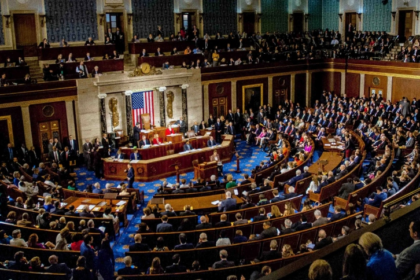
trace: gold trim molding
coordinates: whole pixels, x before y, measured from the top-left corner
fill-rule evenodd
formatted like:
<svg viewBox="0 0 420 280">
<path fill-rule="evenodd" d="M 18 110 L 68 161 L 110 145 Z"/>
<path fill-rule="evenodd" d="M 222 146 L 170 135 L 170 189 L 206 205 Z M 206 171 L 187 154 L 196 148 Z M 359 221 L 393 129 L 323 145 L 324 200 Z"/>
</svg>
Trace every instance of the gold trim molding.
<svg viewBox="0 0 420 280">
<path fill-rule="evenodd" d="M 13 128 L 11 115 L 6 115 L 8 116 L 0 116 L 0 121 L 6 121 L 7 123 L 9 137 L 9 141 L 14 147 L 14 141 Z"/>
<path fill-rule="evenodd" d="M 401 74 L 393 73 L 376 72 L 370 71 L 351 70 L 347 70 L 347 73 L 359 74 L 363 74 L 379 76 L 393 77 L 402 78 L 414 79 L 419 80 L 420 78 L 420 76 L 416 75 Z"/>
<path fill-rule="evenodd" d="M 33 105 L 50 103 L 54 102 L 67 101 L 77 101 L 77 95 L 73 95 L 75 96 L 70 96 L 51 98 L 44 99 L 25 101 L 20 102 L 16 102 L 4 103 L 0 104 L 0 108 L 19 107 L 24 106 L 22 107 Z"/>
</svg>

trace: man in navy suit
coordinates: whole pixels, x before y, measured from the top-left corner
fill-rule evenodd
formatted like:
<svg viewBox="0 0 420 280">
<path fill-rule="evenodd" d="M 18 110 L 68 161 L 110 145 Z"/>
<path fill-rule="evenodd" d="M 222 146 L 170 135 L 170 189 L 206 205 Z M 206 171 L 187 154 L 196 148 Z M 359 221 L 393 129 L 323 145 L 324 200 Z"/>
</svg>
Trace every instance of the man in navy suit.
<svg viewBox="0 0 420 280">
<path fill-rule="evenodd" d="M 187 141 L 183 148 L 185 150 L 183 151 L 188 151 L 193 150 L 193 148 L 188 139 Z"/>
<path fill-rule="evenodd" d="M 280 201 L 284 199 L 284 197 L 280 196 L 279 193 L 277 189 L 273 189 L 272 193 L 274 197 L 270 200 L 270 203 L 272 203 Z"/>
<path fill-rule="evenodd" d="M 214 141 L 213 136 L 210 136 L 210 138 L 207 142 L 207 146 L 210 147 L 216 146 L 217 144 L 215 140 Z"/>
<path fill-rule="evenodd" d="M 290 185 L 288 186 L 292 186 L 294 187 L 296 182 L 302 179 L 303 179 L 303 177 L 301 172 L 302 171 L 298 169 L 297 171 L 296 169 L 296 176 L 285 182 L 281 183 L 279 183 L 279 189 L 283 189 L 285 184 Z"/>
<path fill-rule="evenodd" d="M 147 139 L 146 135 L 143 135 L 142 138 L 143 139 L 139 141 L 139 147 L 141 148 L 145 145 L 149 145 L 151 144 L 149 139 Z"/>
<path fill-rule="evenodd" d="M 13 161 L 13 157 L 14 158 L 16 153 L 15 152 L 13 147 L 11 143 L 8 143 L 5 153 L 5 155 L 7 159 L 7 161 Z"/>
<path fill-rule="evenodd" d="M 380 207 L 382 201 L 386 199 L 387 197 L 386 193 L 382 192 L 382 190 L 383 190 L 381 186 L 377 186 L 376 189 L 376 193 L 373 194 L 371 198 L 367 198 L 367 196 L 364 200 L 364 203 L 378 208 Z"/>
<path fill-rule="evenodd" d="M 184 232 L 179 235 L 179 238 L 180 244 L 176 245 L 174 248 L 174 250 L 180 250 L 193 249 L 194 247 L 192 243 L 187 243 L 187 238 Z"/>
<path fill-rule="evenodd" d="M 231 198 L 231 194 L 232 195 L 230 191 L 227 191 L 226 194 L 226 200 L 224 200 L 220 203 L 219 203 L 218 207 L 218 211 L 221 212 L 225 212 L 230 210 L 234 210 L 236 207 L 236 203 L 237 205 L 236 199 Z"/>
<path fill-rule="evenodd" d="M 73 139 L 73 137 L 71 134 L 69 137 L 69 141 L 67 146 L 69 147 L 70 154 L 72 157 L 76 157 L 78 153 L 78 144 L 77 140 Z"/>
<path fill-rule="evenodd" d="M 317 128 L 315 124 L 315 121 L 312 121 L 312 122 L 308 129 L 308 133 L 313 133 L 315 132 Z"/>
<path fill-rule="evenodd" d="M 58 257 L 55 255 L 51 255 L 48 259 L 49 262 L 51 266 L 47 267 L 45 270 L 50 273 L 66 273 L 68 277 L 69 276 L 71 275 L 71 269 L 65 264 L 67 263 L 58 263 Z"/>
<path fill-rule="evenodd" d="M 128 188 L 132 188 L 133 186 L 134 178 L 135 180 L 134 170 L 131 164 L 129 162 L 127 165 L 127 169 L 124 171 L 127 173 L 128 187 Z"/>
<path fill-rule="evenodd" d="M 217 123 L 216 121 L 215 127 L 216 141 L 219 143 L 221 143 L 221 134 L 223 133 L 224 129 L 223 125 L 220 120 L 220 118 L 217 118 Z"/>
<path fill-rule="evenodd" d="M 142 158 L 140 154 L 139 154 L 137 149 L 134 149 L 132 154 L 130 156 L 130 160 L 141 160 Z"/>
<path fill-rule="evenodd" d="M 171 232 L 173 231 L 173 227 L 172 225 L 167 223 L 168 221 L 168 216 L 165 215 L 161 217 L 161 219 L 162 223 L 158 224 L 156 228 L 156 232 Z"/>
<path fill-rule="evenodd" d="M 172 258 L 173 264 L 171 265 L 166 267 L 165 270 L 166 273 L 177 273 L 186 272 L 186 268 L 184 265 L 180 265 L 180 255 L 178 254 L 174 254 Z M 175 245 L 175 249 L 176 251 L 176 247 Z M 179 246 L 178 244 L 177 246 Z M 188 249 L 190 249 L 189 247 Z"/>
</svg>

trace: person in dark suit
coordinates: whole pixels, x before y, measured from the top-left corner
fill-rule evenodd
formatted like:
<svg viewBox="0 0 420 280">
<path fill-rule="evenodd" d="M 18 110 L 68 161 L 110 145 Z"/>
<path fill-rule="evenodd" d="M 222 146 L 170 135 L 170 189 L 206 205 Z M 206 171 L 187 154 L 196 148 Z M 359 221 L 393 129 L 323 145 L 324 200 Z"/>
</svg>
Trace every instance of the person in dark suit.
<svg viewBox="0 0 420 280">
<path fill-rule="evenodd" d="M 266 220 L 269 218 L 266 216 L 266 212 L 264 207 L 260 207 L 262 208 L 259 208 L 259 215 L 258 215 L 254 217 L 253 218 L 253 222 L 265 220 Z"/>
<path fill-rule="evenodd" d="M 194 247 L 192 243 L 187 243 L 187 238 L 184 232 L 179 235 L 179 240 L 180 244 L 179 244 L 174 247 L 174 250 L 182 250 L 193 249 Z"/>
<path fill-rule="evenodd" d="M 115 33 L 115 42 L 118 53 L 124 53 L 125 47 L 125 40 L 124 33 L 120 31 L 120 29 L 118 26 Z"/>
<path fill-rule="evenodd" d="M 314 250 L 318 250 L 328 245 L 333 243 L 332 238 L 328 236 L 327 235 L 325 231 L 326 230 L 321 229 L 318 234 L 318 241 L 313 249 Z"/>
<path fill-rule="evenodd" d="M 138 151 L 138 149 L 134 149 L 132 154 L 130 156 L 130 160 L 141 160 L 142 158 Z"/>
<path fill-rule="evenodd" d="M 331 221 L 329 222 L 332 222 L 343 218 L 347 215 L 346 214 L 342 212 L 341 213 L 342 209 L 339 205 L 336 205 L 334 208 L 334 212 L 331 216 L 329 220 Z"/>
<path fill-rule="evenodd" d="M 299 231 L 311 228 L 312 226 L 312 224 L 307 222 L 307 218 L 306 216 L 302 214 L 300 218 L 300 221 L 293 225 L 293 229 L 294 227 L 295 231 Z"/>
<path fill-rule="evenodd" d="M 71 159 L 71 157 L 70 152 L 68 147 L 66 146 L 60 156 L 60 162 L 65 168 L 69 168 L 69 163 Z"/>
<path fill-rule="evenodd" d="M 172 225 L 168 223 L 168 216 L 164 215 L 161 218 L 162 223 L 158 224 L 156 228 L 156 232 L 171 232 L 173 231 L 173 227 Z"/>
<path fill-rule="evenodd" d="M 400 254 L 396 256 L 396 264 L 397 274 L 400 279 L 410 279 L 415 273 L 415 268 L 420 262 L 419 258 L 420 254 L 420 222 L 417 220 L 412 220 L 409 226 L 410 237 L 414 240 L 414 243 L 410 246 L 403 250 Z"/>
<path fill-rule="evenodd" d="M 184 151 L 188 151 L 193 150 L 193 148 L 188 139 L 184 145 L 183 149 Z"/>
<path fill-rule="evenodd" d="M 134 169 L 130 163 L 127 164 L 127 169 L 123 171 L 128 174 L 127 175 L 128 184 L 127 188 L 133 188 L 133 184 L 135 179 Z"/>
<path fill-rule="evenodd" d="M 178 215 L 181 216 L 191 216 L 196 215 L 196 213 L 192 211 L 191 212 L 191 207 L 190 205 L 186 205 L 184 208 L 184 212 L 182 212 Z"/>
<path fill-rule="evenodd" d="M 278 229 L 272 226 L 270 221 L 265 221 L 263 224 L 263 229 L 264 229 L 261 233 L 256 239 L 262 239 L 274 237 L 278 235 Z"/>
<path fill-rule="evenodd" d="M 92 170 L 92 165 L 91 154 L 93 146 L 92 145 L 89 140 L 90 139 L 86 139 L 84 144 L 83 145 L 83 156 L 86 167 L 88 170 Z"/>
<path fill-rule="evenodd" d="M 70 154 L 73 158 L 77 156 L 78 154 L 78 141 L 74 139 L 72 135 L 69 135 L 69 139 L 67 145 L 69 149 L 70 153 Z"/>
<path fill-rule="evenodd" d="M 173 264 L 165 268 L 165 273 L 179 273 L 186 272 L 186 268 L 184 265 L 180 265 L 180 255 L 178 254 L 174 254 L 172 258 Z"/>
<path fill-rule="evenodd" d="M 259 257 L 258 260 L 261 261 L 267 261 L 276 259 L 280 259 L 282 257 L 280 253 L 278 251 L 278 242 L 275 240 L 271 240 L 270 245 L 270 250 L 262 253 Z"/>
<path fill-rule="evenodd" d="M 88 40 L 85 41 L 85 46 L 94 46 L 95 44 L 92 38 L 93 37 L 89 37 Z"/>
<path fill-rule="evenodd" d="M 296 182 L 302 179 L 303 179 L 302 173 L 300 169 L 296 170 L 296 176 L 295 176 L 289 180 L 285 182 L 281 183 L 279 183 L 279 190 L 283 190 L 283 189 L 286 184 L 290 186 L 295 186 Z"/>
<path fill-rule="evenodd" d="M 293 223 L 292 222 L 290 219 L 286 219 L 284 223 L 285 226 L 284 229 L 282 225 L 281 233 L 282 235 L 287 234 L 294 232 L 295 232 L 295 229 L 292 228 Z"/>
<path fill-rule="evenodd" d="M 181 116 L 179 120 L 175 123 L 178 125 L 179 125 L 180 132 L 183 134 L 185 134 L 187 130 L 187 125 L 182 116 Z"/>
<path fill-rule="evenodd" d="M 133 252 L 146 252 L 151 250 L 147 244 L 141 244 L 142 238 L 140 233 L 136 233 L 134 236 L 134 241 L 135 243 L 130 245 L 128 251 Z"/>
<path fill-rule="evenodd" d="M 215 226 L 216 227 L 226 227 L 231 225 L 229 221 L 227 221 L 227 216 L 226 214 L 222 214 L 220 217 L 220 222 L 216 223 Z"/>
<path fill-rule="evenodd" d="M 139 147 L 141 148 L 145 145 L 151 145 L 149 138 L 148 140 L 145 134 L 144 136 L 143 134 L 142 138 L 143 139 L 139 141 Z"/>
<path fill-rule="evenodd" d="M 347 178 L 347 182 L 343 184 L 339 190 L 339 197 L 345 199 L 347 199 L 349 194 L 353 192 L 355 190 L 355 186 L 353 183 L 353 179 L 351 178 Z"/>
<path fill-rule="evenodd" d="M 160 213 L 160 215 L 161 217 L 166 215 L 166 216 L 170 217 L 174 217 L 178 215 L 173 211 L 171 204 L 170 206 L 170 204 L 166 204 L 165 207 L 165 211 Z"/>
<path fill-rule="evenodd" d="M 227 260 L 228 254 L 229 253 L 225 250 L 221 250 L 219 254 L 221 260 L 214 263 L 212 267 L 213 267 L 213 269 L 223 268 L 232 267 L 235 265 L 233 261 L 229 261 Z"/>
<path fill-rule="evenodd" d="M 140 272 L 138 268 L 132 267 L 132 260 L 131 256 L 127 256 L 125 257 L 124 258 L 124 263 L 125 267 L 118 270 L 118 275 L 136 275 L 140 274 Z"/>
<path fill-rule="evenodd" d="M 233 122 L 229 122 L 229 124 L 227 128 L 226 129 L 227 134 L 231 135 L 235 135 L 235 129 L 233 125 Z"/>
<path fill-rule="evenodd" d="M 58 263 L 58 257 L 55 255 L 51 255 L 48 259 L 50 266 L 45 268 L 45 271 L 51 273 L 64 273 L 68 276 L 72 275 L 71 274 L 71 269 L 65 264 L 67 263 Z"/>
<path fill-rule="evenodd" d="M 227 191 L 225 195 L 226 195 L 226 199 L 220 202 L 218 206 L 218 211 L 220 212 L 224 212 L 236 209 L 236 203 L 237 205 L 236 199 L 231 198 L 231 194 L 232 195 L 230 191 Z"/>
<path fill-rule="evenodd" d="M 64 215 L 67 216 L 71 216 L 78 217 L 80 216 L 78 212 L 77 214 L 75 211 L 75 209 L 74 205 L 72 205 L 68 208 L 70 209 L 66 212 L 65 213 Z"/>
<path fill-rule="evenodd" d="M 335 179 L 336 180 L 337 180 L 345 176 L 348 172 L 346 169 L 346 167 L 343 163 L 341 166 L 340 164 L 340 169 L 338 173 L 336 174 Z"/>
<path fill-rule="evenodd" d="M 251 182 L 249 179 L 249 175 L 245 173 L 244 175 L 244 179 L 241 183 L 240 181 L 240 185 L 250 184 Z"/>
<path fill-rule="evenodd" d="M 16 157 L 16 152 L 12 144 L 8 142 L 7 147 L 4 153 L 6 158 L 6 161 L 10 161 L 9 162 L 13 161 L 13 158 Z"/>
<path fill-rule="evenodd" d="M 209 223 L 208 222 L 205 216 L 201 216 L 200 219 L 200 224 L 196 225 L 196 229 L 205 229 L 212 228 L 212 225 Z"/>
<path fill-rule="evenodd" d="M 99 66 L 94 66 L 94 70 L 93 68 L 91 75 L 92 73 L 92 77 L 97 77 L 102 75 L 102 74 L 99 70 Z"/>
<path fill-rule="evenodd" d="M 217 120 L 215 124 L 215 129 L 216 141 L 217 143 L 221 143 L 221 136 L 224 131 L 224 126 L 222 122 L 221 123 L 220 118 L 217 118 Z"/>
<path fill-rule="evenodd" d="M 107 153 L 109 148 L 110 147 L 108 138 L 106 133 L 104 133 L 103 136 L 101 143 L 103 148 L 102 147 L 102 151 L 103 157 L 107 157 Z"/>
<path fill-rule="evenodd" d="M 202 232 L 199 237 L 199 241 L 196 246 L 196 248 L 206 248 L 215 246 L 215 243 L 213 241 L 209 241 L 206 233 Z"/>
<path fill-rule="evenodd" d="M 43 49 L 50 48 L 50 44 L 49 44 L 47 39 L 45 37 L 42 42 L 38 45 L 39 49 Z"/>
<path fill-rule="evenodd" d="M 141 127 L 139 122 L 137 122 L 135 126 L 133 128 L 133 137 L 135 142 L 139 147 L 138 141 L 139 143 L 140 137 Z"/>
<path fill-rule="evenodd" d="M 217 144 L 213 137 L 214 136 L 210 136 L 209 140 L 207 142 L 207 146 L 210 147 L 216 146 Z"/>
</svg>

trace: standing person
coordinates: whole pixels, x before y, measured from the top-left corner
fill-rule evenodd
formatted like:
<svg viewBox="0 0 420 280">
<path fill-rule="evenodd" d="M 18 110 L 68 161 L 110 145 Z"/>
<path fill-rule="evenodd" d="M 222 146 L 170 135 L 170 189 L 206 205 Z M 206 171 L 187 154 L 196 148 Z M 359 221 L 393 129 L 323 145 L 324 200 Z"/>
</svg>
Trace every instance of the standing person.
<svg viewBox="0 0 420 280">
<path fill-rule="evenodd" d="M 118 53 L 123 54 L 124 54 L 125 48 L 125 40 L 124 33 L 119 30 L 121 29 L 117 27 L 115 34 L 115 42 L 117 50 Z"/>
<path fill-rule="evenodd" d="M 134 170 L 131 164 L 129 164 L 131 163 L 127 164 L 127 169 L 124 171 L 127 173 L 128 187 L 129 188 L 133 188 L 134 178 L 135 180 Z"/>
<path fill-rule="evenodd" d="M 92 164 L 91 157 L 92 145 L 89 140 L 90 139 L 86 139 L 84 144 L 83 145 L 83 155 L 86 167 L 88 170 L 92 170 Z"/>
<path fill-rule="evenodd" d="M 103 146 L 102 151 L 103 157 L 109 157 L 107 156 L 108 152 L 110 146 L 108 137 L 106 133 L 103 134 L 102 143 L 102 148 Z"/>
<path fill-rule="evenodd" d="M 217 118 L 217 120 L 215 126 L 216 141 L 217 143 L 221 143 L 221 134 L 222 134 L 224 130 L 224 126 L 223 124 L 220 120 L 220 118 Z"/>
<path fill-rule="evenodd" d="M 137 146 L 139 146 L 138 143 L 140 139 L 140 135 L 141 129 L 140 124 L 141 123 L 137 122 L 133 129 L 133 133 L 134 143 L 135 141 L 134 145 Z"/>
<path fill-rule="evenodd" d="M 99 272 L 103 278 L 105 280 L 113 280 L 114 278 L 114 274 L 115 260 L 114 256 L 113 251 L 110 246 L 110 243 L 106 238 L 102 240 L 101 248 L 98 252 L 97 261 L 97 267 Z"/>
</svg>

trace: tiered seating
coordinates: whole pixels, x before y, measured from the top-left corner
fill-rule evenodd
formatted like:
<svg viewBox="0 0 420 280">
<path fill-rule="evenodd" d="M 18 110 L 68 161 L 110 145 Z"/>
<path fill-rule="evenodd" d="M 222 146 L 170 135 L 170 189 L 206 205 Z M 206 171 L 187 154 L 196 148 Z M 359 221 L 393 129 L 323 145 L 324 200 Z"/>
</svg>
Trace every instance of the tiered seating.
<svg viewBox="0 0 420 280">
<path fill-rule="evenodd" d="M 38 272 L 20 271 L 16 270 L 4 269 L 0 268 L 0 273 L 4 278 L 2 279 L 6 279 L 33 280 L 68 280 L 68 278 L 66 274 L 62 273 L 44 273 Z"/>
<path fill-rule="evenodd" d="M 419 170 L 415 177 L 404 187 L 399 190 L 398 192 L 393 195 L 382 201 L 380 207 L 378 208 L 371 205 L 365 204 L 364 209 L 364 217 L 366 217 L 370 215 L 371 214 L 375 215 L 378 220 L 383 214 L 383 209 L 384 205 L 397 199 L 409 193 L 417 188 L 420 182 L 420 170 Z"/>
</svg>

